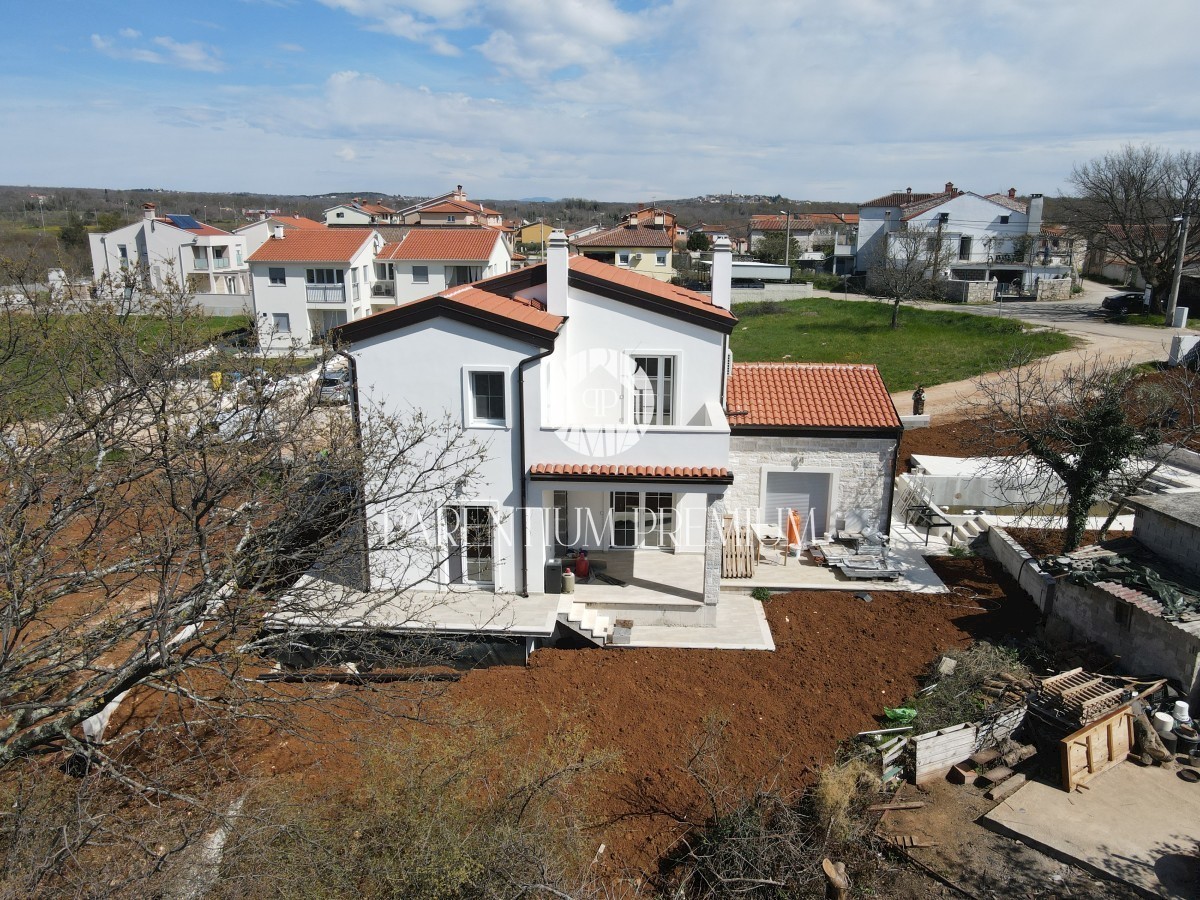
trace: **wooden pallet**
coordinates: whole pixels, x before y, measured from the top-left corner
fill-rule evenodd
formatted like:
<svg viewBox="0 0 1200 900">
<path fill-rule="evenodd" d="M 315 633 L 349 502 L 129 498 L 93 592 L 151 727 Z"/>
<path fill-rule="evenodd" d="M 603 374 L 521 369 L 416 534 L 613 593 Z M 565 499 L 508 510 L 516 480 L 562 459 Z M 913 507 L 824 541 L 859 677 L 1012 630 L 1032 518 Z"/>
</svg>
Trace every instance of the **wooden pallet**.
<svg viewBox="0 0 1200 900">
<path fill-rule="evenodd" d="M 753 576 L 755 565 L 755 552 L 753 536 L 748 526 L 735 527 L 730 525 L 725 528 L 722 561 L 722 578 L 749 578 Z"/>
<path fill-rule="evenodd" d="M 1038 690 L 1038 703 L 1064 720 L 1085 724 L 1095 721 L 1122 704 L 1128 696 L 1128 686 L 1118 681 L 1089 673 L 1077 668 L 1043 679 Z"/>
</svg>

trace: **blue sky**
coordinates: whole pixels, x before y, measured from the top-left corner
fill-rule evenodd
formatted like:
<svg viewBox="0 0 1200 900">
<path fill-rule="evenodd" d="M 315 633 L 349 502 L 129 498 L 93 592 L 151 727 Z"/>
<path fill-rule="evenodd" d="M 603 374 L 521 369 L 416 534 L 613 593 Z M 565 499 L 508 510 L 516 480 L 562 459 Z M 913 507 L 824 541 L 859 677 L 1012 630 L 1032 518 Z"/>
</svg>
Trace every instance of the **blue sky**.
<svg viewBox="0 0 1200 900">
<path fill-rule="evenodd" d="M 1131 141 L 1200 150 L 1200 55 L 1194 51 L 1200 8 L 1193 0 L 1088 0 L 969 2 L 962 0 L 644 0 L 127 0 L 123 2 L 0 0 L 8 13 L 0 42 L 0 183 L 308 193 L 350 190 L 433 195 L 461 182 L 474 197 L 579 196 L 605 200 L 641 201 L 730 191 L 858 201 L 895 189 L 938 190 L 948 179 L 967 190 L 1059 193 L 1074 164 Z"/>
</svg>

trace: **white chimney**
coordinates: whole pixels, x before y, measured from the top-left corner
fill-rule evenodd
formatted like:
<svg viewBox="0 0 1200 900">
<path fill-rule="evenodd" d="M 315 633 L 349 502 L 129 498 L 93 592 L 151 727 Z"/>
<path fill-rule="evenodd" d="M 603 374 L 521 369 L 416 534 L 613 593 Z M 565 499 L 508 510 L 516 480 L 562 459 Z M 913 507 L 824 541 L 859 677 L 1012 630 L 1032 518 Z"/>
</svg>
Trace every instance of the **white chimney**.
<svg viewBox="0 0 1200 900">
<path fill-rule="evenodd" d="M 143 204 L 143 210 L 144 220 L 153 220 L 156 216 L 156 204 L 147 202 Z"/>
<path fill-rule="evenodd" d="M 283 240 L 285 230 L 283 224 L 275 223 L 272 227 L 274 239 Z"/>
<path fill-rule="evenodd" d="M 1042 229 L 1043 213 L 1043 195 L 1035 193 L 1030 196 L 1027 214 L 1027 235 L 1039 235 Z"/>
<path fill-rule="evenodd" d="M 711 285 L 711 298 L 714 306 L 727 310 L 731 307 L 732 248 L 728 236 L 721 235 L 715 239 L 712 250 Z"/>
<path fill-rule="evenodd" d="M 569 263 L 568 259 L 569 253 L 567 236 L 563 230 L 557 229 L 550 234 L 547 246 L 546 269 L 546 308 L 549 313 L 561 316 L 567 316 L 567 295 Z"/>
</svg>

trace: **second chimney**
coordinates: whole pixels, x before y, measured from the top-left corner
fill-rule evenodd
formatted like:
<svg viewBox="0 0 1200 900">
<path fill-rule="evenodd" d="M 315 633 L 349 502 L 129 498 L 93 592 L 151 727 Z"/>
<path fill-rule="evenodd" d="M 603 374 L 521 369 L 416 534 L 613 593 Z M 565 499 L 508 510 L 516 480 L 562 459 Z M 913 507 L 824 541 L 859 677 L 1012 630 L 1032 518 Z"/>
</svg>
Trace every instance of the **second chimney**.
<svg viewBox="0 0 1200 900">
<path fill-rule="evenodd" d="M 148 202 L 143 204 L 143 215 L 145 220 L 152 220 L 156 218 L 156 204 Z"/>
<path fill-rule="evenodd" d="M 719 308 L 729 310 L 731 303 L 732 262 L 732 248 L 729 237 L 722 235 L 717 237 L 713 244 L 712 253 L 711 282 L 711 298 L 713 305 Z"/>
<path fill-rule="evenodd" d="M 546 270 L 546 311 L 552 314 L 565 317 L 567 313 L 567 303 L 569 264 L 569 244 L 564 230 L 556 229 L 551 234 L 547 243 Z"/>
<path fill-rule="evenodd" d="M 283 225 L 276 223 L 273 227 L 274 238 L 278 240 L 283 240 L 285 230 Z"/>
</svg>

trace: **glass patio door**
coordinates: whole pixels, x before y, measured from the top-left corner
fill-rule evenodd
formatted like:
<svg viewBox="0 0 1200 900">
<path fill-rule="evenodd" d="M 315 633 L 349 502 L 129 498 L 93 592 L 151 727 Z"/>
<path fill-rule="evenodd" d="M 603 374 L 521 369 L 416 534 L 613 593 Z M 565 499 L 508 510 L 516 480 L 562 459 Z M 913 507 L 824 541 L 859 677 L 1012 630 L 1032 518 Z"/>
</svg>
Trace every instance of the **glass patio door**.
<svg viewBox="0 0 1200 900">
<path fill-rule="evenodd" d="M 612 544 L 614 548 L 630 549 L 642 547 L 659 548 L 672 546 L 674 531 L 674 506 L 673 493 L 663 492 L 614 491 L 611 496 L 612 522 Z"/>
<path fill-rule="evenodd" d="M 446 523 L 448 539 L 448 566 L 450 583 L 485 585 L 494 584 L 494 527 L 491 508 L 483 505 L 446 508 Z"/>
</svg>

